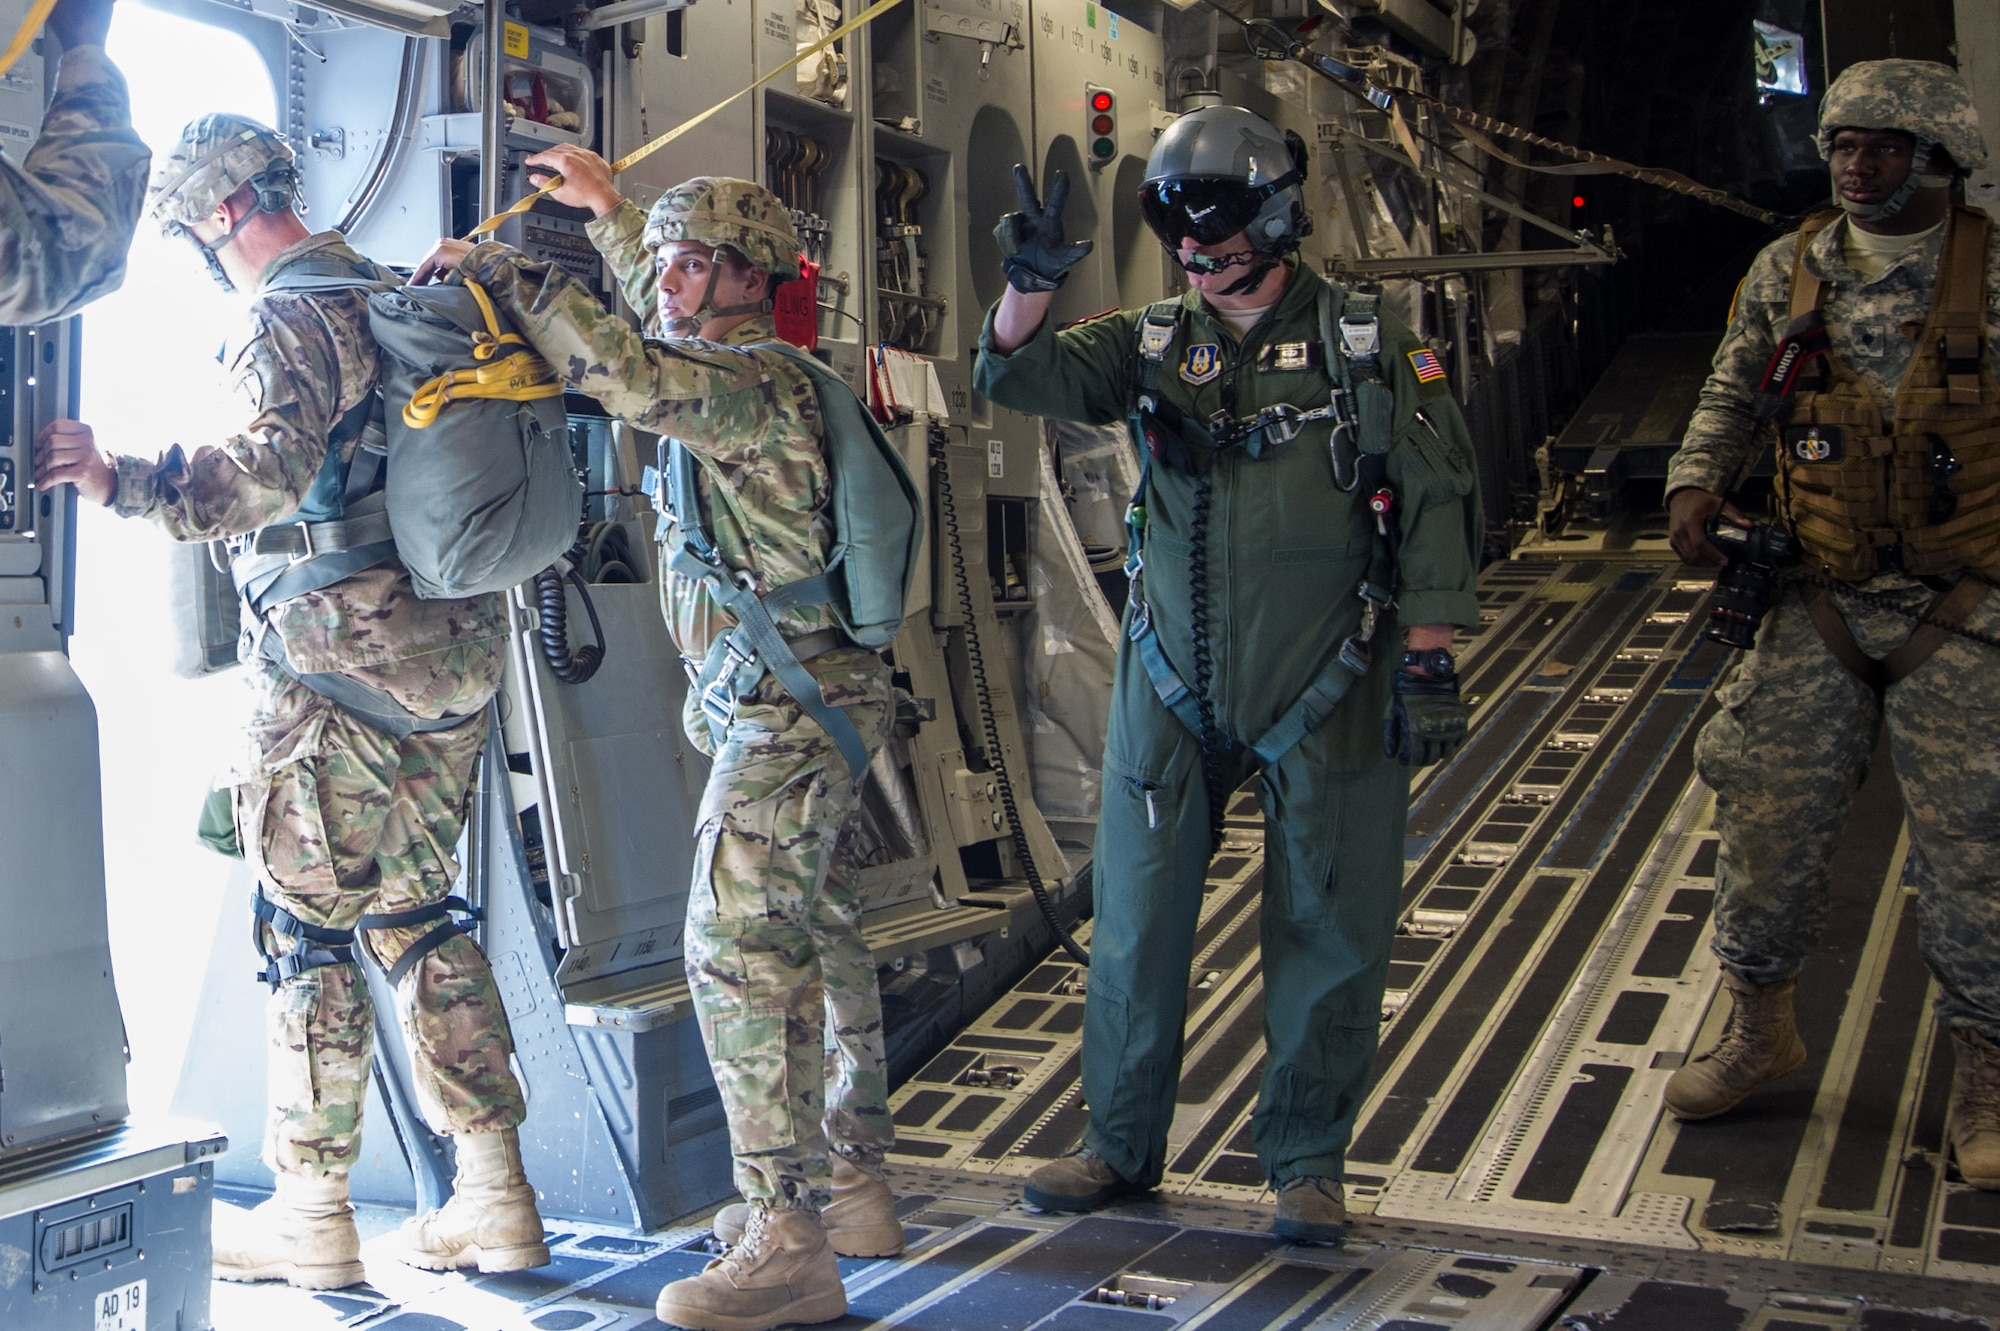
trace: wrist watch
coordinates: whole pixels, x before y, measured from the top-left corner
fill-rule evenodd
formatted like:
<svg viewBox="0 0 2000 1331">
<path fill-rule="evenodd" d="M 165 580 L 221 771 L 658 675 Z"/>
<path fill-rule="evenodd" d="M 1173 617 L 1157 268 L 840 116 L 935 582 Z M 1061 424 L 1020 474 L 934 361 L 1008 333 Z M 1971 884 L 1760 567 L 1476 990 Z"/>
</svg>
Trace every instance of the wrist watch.
<svg viewBox="0 0 2000 1331">
<path fill-rule="evenodd" d="M 1400 668 L 1404 671 L 1423 671 L 1438 679 L 1452 679 L 1457 675 L 1455 659 L 1448 648 L 1433 648 L 1426 650 L 1406 650 L 1403 654 Z"/>
</svg>

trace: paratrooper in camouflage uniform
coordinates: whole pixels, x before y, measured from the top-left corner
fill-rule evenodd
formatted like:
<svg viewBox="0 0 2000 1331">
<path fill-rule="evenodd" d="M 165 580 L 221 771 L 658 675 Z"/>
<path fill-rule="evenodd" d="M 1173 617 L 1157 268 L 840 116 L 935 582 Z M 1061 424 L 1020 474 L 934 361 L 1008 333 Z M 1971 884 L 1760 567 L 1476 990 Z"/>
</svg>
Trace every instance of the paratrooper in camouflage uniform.
<svg viewBox="0 0 2000 1331">
<path fill-rule="evenodd" d="M 859 879 L 851 855 L 858 785 L 832 737 L 768 673 L 723 725 L 712 721 L 690 689 L 685 729 L 713 764 L 701 807 L 686 927 L 686 974 L 730 1127 L 737 1187 L 750 1205 L 724 1210 L 715 1231 L 738 1246 L 701 1276 L 666 1287 L 658 1315 L 675 1326 L 744 1328 L 839 1317 L 846 1307 L 832 1253 L 877 1256 L 901 1252 L 904 1238 L 879 1168 L 893 1139 L 875 964 L 859 929 Z M 814 383 L 774 343 L 769 292 L 799 274 L 799 245 L 788 214 L 771 192 L 749 181 L 699 177 L 665 193 L 647 216 L 617 194 L 603 160 L 581 149 L 560 149 L 531 160 L 565 175 L 555 199 L 597 212 L 588 229 L 650 337 L 635 333 L 571 276 L 498 245 L 442 244 L 433 257 L 483 285 L 511 312 L 539 354 L 616 416 L 680 442 L 698 460 L 698 498 L 724 565 L 753 580 L 759 595 L 825 573 L 832 539 L 821 411 Z M 845 710 L 871 755 L 887 740 L 894 709 L 888 668 L 877 654 L 846 642 L 826 606 L 800 605 L 775 616 L 829 705 Z M 673 571 L 662 553 L 661 606 L 674 640 L 691 667 L 707 661 L 736 622 L 702 582 Z M 724 304 L 749 281 L 748 300 Z"/>
<path fill-rule="evenodd" d="M 470 783 L 486 734 L 485 708 L 500 684 L 507 627 L 502 596 L 423 601 L 394 557 L 246 618 L 245 652 L 254 700 L 243 754 L 231 778 L 237 837 L 275 915 L 261 927 L 275 982 L 267 1010 L 269 1110 L 263 1156 L 279 1182 L 254 1231 L 217 1237 L 217 1274 L 332 1289 L 363 1279 L 345 1179 L 359 1157 L 375 1012 L 353 943 L 387 973 L 413 953 L 395 988 L 419 1101 L 432 1128 L 455 1139 L 459 1168 L 455 1200 L 405 1229 L 405 1258 L 419 1265 L 503 1270 L 548 1262 L 539 1218 L 520 1170 L 516 1129 L 526 1114 L 504 1008 L 483 951 L 439 909 L 453 887 Z M 288 267 L 307 260 L 346 262 L 364 279 L 378 272 L 332 231 L 309 236 L 292 209 L 291 151 L 267 128 L 227 115 L 194 122 L 153 181 L 151 211 L 167 231 L 193 239 L 228 285 L 254 282 L 244 332 L 224 355 L 248 416 L 240 434 L 187 454 L 178 444 L 156 459 L 95 452 L 86 427 L 60 422 L 44 435 L 45 475 L 109 503 L 120 516 L 149 518 L 182 542 L 245 536 L 299 514 L 322 473 L 337 423 L 376 392 L 379 355 L 368 325 L 366 290 L 270 291 Z M 298 677 L 331 673 L 372 687 L 418 721 L 465 720 L 399 737 L 345 710 Z M 225 208 L 231 223 L 213 242 L 197 233 Z M 266 634 L 280 641 L 287 668 L 271 659 Z M 360 439 L 356 432 L 341 445 L 350 461 Z"/>
<path fill-rule="evenodd" d="M 111 10 L 109 0 L 66 0 L 53 11 L 47 28 L 64 46 L 54 96 L 45 113 L 39 137 L 19 164 L 0 154 L 0 325 L 25 325 L 64 317 L 122 284 L 127 254 L 143 198 L 151 152 L 132 129 L 125 80 L 102 50 Z M 0 30 L 0 45 L 14 34 Z"/>
<path fill-rule="evenodd" d="M 1839 214 L 1824 214 L 1766 248 L 1751 266 L 1669 480 L 1676 550 L 1692 562 L 1721 563 L 1700 529 L 1712 514 L 1744 520 L 1720 500 L 1772 444 L 1757 405 L 1768 366 L 1815 293 L 1828 340 L 1827 367 L 1779 412 L 1780 517 L 1804 543 L 1804 569 L 1834 587 L 1789 586 L 1718 693 L 1722 708 L 1698 738 L 1697 770 L 1716 793 L 1721 846 L 1714 942 L 1734 1004 L 1722 1041 L 1674 1075 L 1665 1098 L 1681 1118 L 1717 1115 L 1806 1058 L 1791 1013 L 1794 978 L 1816 945 L 1828 907 L 1830 859 L 1885 719 L 1911 837 L 1910 875 L 1920 888 L 1922 953 L 1939 981 L 1938 1014 L 1954 1033 L 1958 1067 L 1951 1132 L 1963 1173 L 1982 1187 L 2000 1186 L 2000 791 L 2000 651 L 1936 633 L 1936 648 L 1908 671 L 1895 657 L 1928 607 L 1989 635 L 2000 631 L 2000 598 L 1981 594 L 2000 571 L 2000 377 L 2000 229 L 1978 247 L 1979 213 L 1948 206 L 1953 177 L 1984 164 L 1986 151 L 1967 88 L 1950 70 L 1924 61 L 1888 60 L 1852 66 L 1830 87 L 1821 114 L 1820 149 L 1832 161 Z M 1947 284 L 1943 255 L 1956 239 L 1973 343 L 1983 350 L 1943 349 L 1933 299 Z M 1963 579 L 1966 592 L 1949 605 L 1943 593 Z"/>
</svg>

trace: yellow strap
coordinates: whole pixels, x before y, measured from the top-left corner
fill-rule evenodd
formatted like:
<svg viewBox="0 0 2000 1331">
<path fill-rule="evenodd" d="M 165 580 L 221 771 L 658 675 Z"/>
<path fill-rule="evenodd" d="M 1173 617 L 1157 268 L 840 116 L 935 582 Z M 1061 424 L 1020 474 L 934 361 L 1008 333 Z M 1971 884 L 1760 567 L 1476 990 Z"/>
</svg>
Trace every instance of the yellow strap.
<svg viewBox="0 0 2000 1331">
<path fill-rule="evenodd" d="M 497 362 L 471 369 L 454 370 L 420 385 L 401 413 L 405 424 L 413 429 L 427 428 L 450 401 L 473 398 L 524 402 L 562 395 L 566 388 L 548 364 L 531 352 L 519 351 Z"/>
<path fill-rule="evenodd" d="M 906 0 L 876 0 L 869 7 L 813 44 L 798 51 L 795 56 L 714 105 L 683 122 L 611 164 L 612 174 L 617 175 L 718 114 L 738 100 L 789 71 L 848 35 L 901 5 Z M 527 212 L 538 198 L 561 187 L 564 178 L 558 174 L 549 179 L 535 192 L 506 210 L 480 223 L 464 239 L 473 240 L 490 233 L 509 218 Z"/>
<path fill-rule="evenodd" d="M 35 0 L 25 18 L 0 57 L 0 76 L 10 71 L 26 52 L 43 27 L 49 15 L 55 6 L 57 0 Z"/>
</svg>

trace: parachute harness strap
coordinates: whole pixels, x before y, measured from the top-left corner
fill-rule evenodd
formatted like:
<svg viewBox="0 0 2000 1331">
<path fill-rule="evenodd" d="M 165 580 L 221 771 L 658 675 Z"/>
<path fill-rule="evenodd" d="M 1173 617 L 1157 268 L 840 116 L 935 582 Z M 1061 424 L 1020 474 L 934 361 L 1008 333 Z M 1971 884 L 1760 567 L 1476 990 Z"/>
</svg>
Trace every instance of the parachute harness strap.
<svg viewBox="0 0 2000 1331">
<path fill-rule="evenodd" d="M 449 371 L 420 385 L 402 411 L 403 423 L 413 429 L 427 428 L 449 402 L 460 399 L 481 398 L 523 402 L 561 396 L 565 387 L 550 364 L 535 353 L 520 335 L 502 331 L 489 294 L 478 284 L 467 280 L 464 287 L 472 293 L 487 327 L 472 334 L 475 359 L 485 362 L 479 366 Z M 520 348 L 495 360 L 508 345 Z"/>
</svg>

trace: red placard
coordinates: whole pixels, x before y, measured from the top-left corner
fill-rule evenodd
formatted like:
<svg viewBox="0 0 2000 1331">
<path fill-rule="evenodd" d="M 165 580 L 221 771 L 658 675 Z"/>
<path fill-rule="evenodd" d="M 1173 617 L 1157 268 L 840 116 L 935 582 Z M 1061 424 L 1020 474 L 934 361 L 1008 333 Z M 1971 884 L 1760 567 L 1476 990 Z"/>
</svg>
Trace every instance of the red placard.
<svg viewBox="0 0 2000 1331">
<path fill-rule="evenodd" d="M 799 278 L 780 285 L 774 294 L 773 319 L 778 337 L 809 351 L 816 349 L 818 320 L 817 283 L 820 269 L 818 265 L 801 258 Z"/>
</svg>

